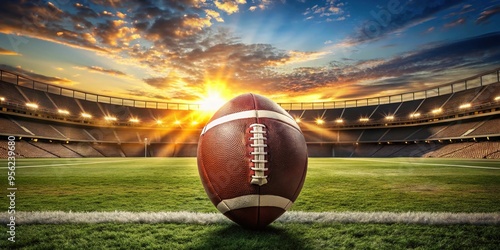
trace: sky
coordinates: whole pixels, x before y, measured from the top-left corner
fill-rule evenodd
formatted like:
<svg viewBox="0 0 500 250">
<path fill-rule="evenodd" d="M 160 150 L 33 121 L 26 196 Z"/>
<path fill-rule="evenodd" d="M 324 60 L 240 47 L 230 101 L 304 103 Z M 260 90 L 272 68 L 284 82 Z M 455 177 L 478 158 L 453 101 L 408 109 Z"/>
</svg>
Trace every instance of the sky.
<svg viewBox="0 0 500 250">
<path fill-rule="evenodd" d="M 84 91 L 125 98 L 187 103 L 198 103 L 230 99 L 240 94 L 250 92 L 267 96 L 277 102 L 323 102 L 383 96 L 421 90 L 471 76 L 500 66 L 500 0 L 457 1 L 453 0 L 420 1 L 398 0 L 365 1 L 355 0 L 332 0 L 313 1 L 305 0 L 144 0 L 20 1 L 4 0 L 0 6 L 0 68 L 22 74 L 39 81 Z"/>
</svg>

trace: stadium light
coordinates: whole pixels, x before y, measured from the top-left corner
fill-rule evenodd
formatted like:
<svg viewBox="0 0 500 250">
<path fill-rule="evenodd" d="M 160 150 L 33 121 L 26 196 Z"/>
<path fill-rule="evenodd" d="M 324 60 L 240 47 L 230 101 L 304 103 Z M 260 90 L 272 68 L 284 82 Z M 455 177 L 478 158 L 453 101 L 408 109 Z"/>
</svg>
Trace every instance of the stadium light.
<svg viewBox="0 0 500 250">
<path fill-rule="evenodd" d="M 156 124 L 159 125 L 163 124 L 162 120 L 156 120 Z"/>
<path fill-rule="evenodd" d="M 174 124 L 177 125 L 181 125 L 181 121 L 177 120 L 175 120 Z"/>
<path fill-rule="evenodd" d="M 360 118 L 359 121 L 362 122 L 368 122 L 369 120 L 369 118 Z"/>
<path fill-rule="evenodd" d="M 342 123 L 345 121 L 341 118 L 339 118 L 334 121 L 337 123 Z"/>
<path fill-rule="evenodd" d="M 38 109 L 39 106 L 37 104 L 33 103 L 26 103 L 26 106 L 34 109 Z"/>
<path fill-rule="evenodd" d="M 410 115 L 410 118 L 416 118 L 420 117 L 420 113 L 414 113 Z"/>
<path fill-rule="evenodd" d="M 463 104 L 459 106 L 459 110 L 460 109 L 470 108 L 471 106 L 471 104 L 469 103 L 465 103 L 467 104 Z"/>
<path fill-rule="evenodd" d="M 195 120 L 194 119 L 191 123 L 192 126 L 195 126 L 199 124 L 199 122 Z"/>
<path fill-rule="evenodd" d="M 6 99 L 4 97 L 0 97 L 0 101 L 5 101 Z"/>
<path fill-rule="evenodd" d="M 394 116 L 390 115 L 392 116 L 386 116 L 385 119 L 390 120 L 394 120 Z"/>
<path fill-rule="evenodd" d="M 325 123 L 325 121 L 323 119 L 319 118 L 317 119 L 316 120 L 316 124 L 321 125 Z"/>
<path fill-rule="evenodd" d="M 81 116 L 84 118 L 92 118 L 92 115 L 85 113 L 81 113 Z"/>
<path fill-rule="evenodd" d="M 497 96 L 493 99 L 496 101 L 500 101 L 500 96 Z"/>
<path fill-rule="evenodd" d="M 302 121 L 301 118 L 295 118 L 295 122 L 298 123 L 300 123 Z"/>
<path fill-rule="evenodd" d="M 139 123 L 140 122 L 139 119 L 135 118 L 130 118 L 129 121 L 133 123 Z"/>
<path fill-rule="evenodd" d="M 118 119 L 115 117 L 110 116 L 106 116 L 103 118 L 107 121 L 115 121 Z"/>
<path fill-rule="evenodd" d="M 69 111 L 60 109 L 58 109 L 58 113 L 65 115 L 68 115 L 69 113 Z"/>
<path fill-rule="evenodd" d="M 442 109 L 440 108 L 436 108 L 438 109 L 435 109 L 431 111 L 433 114 L 437 114 L 442 112 Z"/>
</svg>

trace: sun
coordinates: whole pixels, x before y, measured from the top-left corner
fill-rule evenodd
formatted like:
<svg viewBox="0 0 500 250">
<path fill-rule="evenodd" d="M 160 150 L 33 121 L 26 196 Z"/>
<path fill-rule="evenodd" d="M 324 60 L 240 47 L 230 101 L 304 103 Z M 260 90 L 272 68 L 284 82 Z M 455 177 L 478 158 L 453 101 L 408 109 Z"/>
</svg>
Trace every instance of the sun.
<svg viewBox="0 0 500 250">
<path fill-rule="evenodd" d="M 221 93 L 214 91 L 209 91 L 209 93 L 201 100 L 200 105 L 200 110 L 210 112 L 214 112 L 217 110 L 227 102 L 226 98 L 223 97 Z"/>
<path fill-rule="evenodd" d="M 199 107 L 200 111 L 206 115 L 211 115 L 221 107 L 229 100 L 230 100 L 235 93 L 234 89 L 228 88 L 226 81 L 219 76 L 216 76 L 211 78 L 207 76 L 204 82 L 204 90 L 199 96 Z"/>
</svg>

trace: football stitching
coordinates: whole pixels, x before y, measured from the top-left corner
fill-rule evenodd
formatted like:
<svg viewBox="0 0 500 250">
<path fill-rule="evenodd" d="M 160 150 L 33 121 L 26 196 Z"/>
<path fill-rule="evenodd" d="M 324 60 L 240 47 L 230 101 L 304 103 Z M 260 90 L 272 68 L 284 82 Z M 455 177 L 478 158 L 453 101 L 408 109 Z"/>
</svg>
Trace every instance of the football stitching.
<svg viewBox="0 0 500 250">
<path fill-rule="evenodd" d="M 251 141 L 250 147 L 254 150 L 249 153 L 254 157 L 251 160 L 252 165 L 251 170 L 255 171 L 252 177 L 251 184 L 260 186 L 264 185 L 268 182 L 266 174 L 265 176 L 265 171 L 267 171 L 266 164 L 268 162 L 265 157 L 266 157 L 267 153 L 266 149 L 267 147 L 265 134 L 268 132 L 263 129 L 267 128 L 262 124 L 256 123 L 250 125 L 250 132 L 252 136 L 249 140 Z"/>
</svg>

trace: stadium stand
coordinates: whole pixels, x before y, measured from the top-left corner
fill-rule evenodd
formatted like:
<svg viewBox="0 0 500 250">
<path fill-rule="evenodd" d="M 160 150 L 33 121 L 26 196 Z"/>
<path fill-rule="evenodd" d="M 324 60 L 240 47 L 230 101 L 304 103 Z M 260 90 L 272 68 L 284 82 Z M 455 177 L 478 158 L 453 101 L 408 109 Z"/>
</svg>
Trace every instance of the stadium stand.
<svg viewBox="0 0 500 250">
<path fill-rule="evenodd" d="M 63 144 L 63 146 L 75 152 L 83 157 L 101 157 L 105 156 L 105 154 L 101 154 L 100 152 L 93 148 L 91 143 L 85 142 L 76 142 L 78 143 L 73 143 Z"/>
<path fill-rule="evenodd" d="M 83 156 L 74 151 L 66 147 L 62 144 L 58 142 L 51 142 L 53 141 L 47 142 L 35 142 L 31 141 L 30 144 L 36 147 L 49 152 L 57 157 L 64 158 L 76 158 L 81 157 Z"/>
<path fill-rule="evenodd" d="M 309 157 L 397 157 L 401 156 L 424 157 L 493 158 L 500 157 L 500 68 L 472 77 L 426 90 L 391 96 L 324 103 L 303 103 L 281 104 L 299 122 L 307 142 Z M 0 135 L 5 141 L 8 136 L 15 136 L 19 146 L 16 152 L 19 157 L 139 157 L 149 156 L 158 157 L 170 157 L 195 156 L 199 134 L 206 121 L 199 118 L 199 106 L 192 104 L 166 103 L 123 99 L 78 91 L 42 83 L 0 69 Z M 6 158 L 7 148 L 0 144 L 0 157 Z M 26 106 L 29 101 L 38 104 L 38 108 Z M 82 112 L 89 113 L 92 117 L 81 117 Z M 115 120 L 105 120 L 105 116 L 117 118 Z M 369 120 L 360 121 L 361 117 Z M 63 114 L 60 110 L 69 111 Z"/>
<path fill-rule="evenodd" d="M 22 140 L 20 140 L 16 142 L 16 152 L 19 153 L 19 156 L 25 158 L 56 158 L 57 156 L 40 147 L 35 146 L 29 142 Z"/>
</svg>

